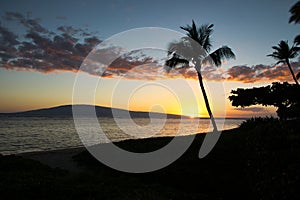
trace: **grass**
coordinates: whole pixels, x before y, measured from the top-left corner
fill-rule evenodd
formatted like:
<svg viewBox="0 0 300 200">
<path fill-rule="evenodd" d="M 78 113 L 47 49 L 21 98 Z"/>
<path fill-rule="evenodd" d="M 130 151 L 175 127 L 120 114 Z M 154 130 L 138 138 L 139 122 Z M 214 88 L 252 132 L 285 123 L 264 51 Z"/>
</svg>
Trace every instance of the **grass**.
<svg viewBox="0 0 300 200">
<path fill-rule="evenodd" d="M 280 121 L 274 118 L 253 118 L 242 124 L 239 128 L 223 132 L 222 136 L 213 151 L 205 158 L 199 159 L 198 154 L 204 135 L 197 135 L 193 143 L 183 156 L 167 167 L 154 172 L 142 174 L 133 174 L 116 171 L 96 161 L 88 152 L 84 151 L 73 158 L 83 170 L 79 172 L 74 172 L 58 169 L 53 169 L 36 161 L 16 156 L 1 156 L 0 161 L 0 196 L 12 199 L 236 199 L 299 199 L 300 196 L 298 190 L 300 171 L 300 120 L 286 121 Z M 135 152 L 149 152 L 167 144 L 172 138 L 149 139 L 124 141 L 116 144 L 122 148 Z"/>
</svg>

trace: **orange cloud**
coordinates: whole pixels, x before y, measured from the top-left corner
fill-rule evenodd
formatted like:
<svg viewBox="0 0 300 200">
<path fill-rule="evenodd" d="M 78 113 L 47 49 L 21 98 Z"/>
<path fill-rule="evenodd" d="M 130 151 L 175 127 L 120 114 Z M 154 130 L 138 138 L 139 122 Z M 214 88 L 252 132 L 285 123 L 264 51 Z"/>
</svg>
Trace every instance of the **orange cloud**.
<svg viewBox="0 0 300 200">
<path fill-rule="evenodd" d="M 262 65 L 257 65 L 249 67 L 250 66 L 234 66 L 230 68 L 226 72 L 228 76 L 227 76 L 226 80 L 231 81 L 236 81 L 246 83 L 262 82 L 267 81 L 291 81 L 293 80 L 290 72 L 287 65 L 285 64 L 273 66 L 268 65 L 264 65 L 260 64 Z M 291 65 L 295 73 L 300 71 L 300 59 L 296 62 L 292 62 Z"/>
<path fill-rule="evenodd" d="M 151 53 L 142 50 L 123 54 L 124 50 L 117 47 L 108 47 L 105 49 L 92 50 L 101 41 L 96 37 L 82 29 L 69 26 L 60 26 L 55 33 L 43 27 L 37 20 L 25 18 L 22 14 L 9 12 L 5 15 L 4 19 L 9 20 L 15 20 L 25 27 L 27 31 L 25 35 L 26 40 L 22 40 L 17 35 L 0 25 L 0 67 L 7 69 L 19 71 L 36 71 L 44 73 L 50 73 L 56 71 L 67 71 L 76 72 L 80 70 L 96 76 L 100 75 L 106 78 L 119 78 L 145 80 L 168 79 L 182 78 L 191 79 L 197 79 L 197 73 L 192 67 L 179 69 L 172 69 L 168 74 L 164 63 L 167 58 L 167 52 L 159 57 L 154 58 Z M 245 83 L 249 83 L 270 81 L 293 81 L 288 68 L 285 64 L 274 66 L 259 64 L 261 65 L 249 66 L 243 65 L 230 67 L 226 70 L 212 66 L 204 67 L 201 72 L 204 79 L 211 81 L 236 81 Z M 300 60 L 291 63 L 292 67 L 296 73 L 300 71 Z M 79 68 L 84 60 L 87 66 Z M 111 63 L 112 58 L 117 58 Z M 92 55 L 88 53 L 92 51 Z"/>
</svg>

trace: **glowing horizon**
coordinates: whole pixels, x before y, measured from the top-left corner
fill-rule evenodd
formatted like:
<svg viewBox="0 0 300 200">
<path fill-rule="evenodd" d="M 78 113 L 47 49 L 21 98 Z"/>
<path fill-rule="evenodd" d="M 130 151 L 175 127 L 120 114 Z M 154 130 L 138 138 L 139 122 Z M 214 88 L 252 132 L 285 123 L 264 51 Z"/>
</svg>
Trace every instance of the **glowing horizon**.
<svg viewBox="0 0 300 200">
<path fill-rule="evenodd" d="M 129 110 L 146 112 L 150 111 L 189 116 L 192 117 L 208 117 L 206 109 L 203 100 L 202 94 L 199 88 L 198 81 L 194 80 L 180 80 L 176 79 L 170 80 L 161 80 L 157 83 L 162 83 L 169 87 L 181 92 L 180 96 L 181 100 L 181 105 L 177 102 L 176 97 L 171 94 L 168 90 L 160 87 L 151 85 L 139 90 L 128 99 L 124 98 L 127 94 L 123 92 L 127 88 L 130 92 L 130 88 L 134 88 L 137 83 L 146 83 L 145 81 L 129 80 L 119 80 L 107 78 L 100 80 L 95 97 L 94 102 L 83 99 L 81 103 L 85 104 L 125 109 Z M 0 90 L 7 95 L 2 97 L 0 104 L 0 112 L 17 112 L 36 109 L 53 107 L 61 105 L 68 105 L 72 104 L 72 96 L 73 86 L 76 74 L 71 72 L 61 72 L 46 74 L 35 72 L 18 72 L 20 79 L 11 79 L 11 76 L 15 76 L 15 72 L 6 70 L 6 73 L 0 72 Z M 268 108 L 262 107 L 262 112 L 252 112 L 251 109 L 242 111 L 232 107 L 228 99 L 231 90 L 239 87 L 248 88 L 255 86 L 259 87 L 268 83 L 249 84 L 237 82 L 223 82 L 222 85 L 224 91 L 225 97 L 221 97 L 216 94 L 212 95 L 212 91 L 208 89 L 207 92 L 210 97 L 210 104 L 215 117 L 244 118 L 248 118 L 252 116 L 258 116 L 275 115 L 275 108 Z M 115 102 L 111 101 L 112 92 L 115 87 Z M 86 74 L 89 79 L 98 79 L 99 77 Z M 221 84 L 214 82 L 206 82 L 211 88 L 215 84 Z M 221 99 L 221 104 L 225 103 L 224 107 L 217 104 Z M 11 86 L 6 88 L 4 83 L 8 84 Z M 179 85 L 186 82 L 185 86 Z M 157 98 L 159 93 L 161 98 Z M 37 80 L 40 84 L 36 85 Z M 121 81 L 118 86 L 118 81 Z M 150 98 L 151 96 L 156 98 Z"/>
</svg>

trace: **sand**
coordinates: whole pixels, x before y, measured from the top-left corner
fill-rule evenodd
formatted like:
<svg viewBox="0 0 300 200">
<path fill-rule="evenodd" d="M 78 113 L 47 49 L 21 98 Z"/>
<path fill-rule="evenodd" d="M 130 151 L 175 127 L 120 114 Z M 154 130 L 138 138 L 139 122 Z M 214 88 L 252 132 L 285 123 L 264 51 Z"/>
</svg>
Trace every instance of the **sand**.
<svg viewBox="0 0 300 200">
<path fill-rule="evenodd" d="M 81 170 L 78 166 L 76 162 L 72 159 L 73 156 L 85 150 L 85 148 L 84 147 L 81 147 L 77 148 L 73 148 L 57 150 L 46 151 L 36 152 L 31 152 L 18 154 L 18 156 L 20 156 L 31 159 L 36 160 L 53 168 L 57 168 L 64 169 L 71 171 L 79 171 Z"/>
</svg>

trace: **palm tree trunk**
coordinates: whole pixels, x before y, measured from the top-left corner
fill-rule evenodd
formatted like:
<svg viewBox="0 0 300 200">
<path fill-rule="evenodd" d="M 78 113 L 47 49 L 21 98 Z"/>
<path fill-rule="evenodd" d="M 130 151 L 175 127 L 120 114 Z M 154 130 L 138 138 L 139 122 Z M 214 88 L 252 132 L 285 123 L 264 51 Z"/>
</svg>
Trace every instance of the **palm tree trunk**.
<svg viewBox="0 0 300 200">
<path fill-rule="evenodd" d="M 216 131 L 218 131 L 217 127 L 212 111 L 211 111 L 208 99 L 204 86 L 202 77 L 201 73 L 197 70 L 198 77 L 199 83 L 204 99 L 206 107 L 208 113 L 214 129 L 214 133 Z"/>
<path fill-rule="evenodd" d="M 292 69 L 288 59 L 286 59 L 286 62 L 288 66 L 293 78 L 297 85 L 299 85 L 299 84 Z"/>
</svg>

